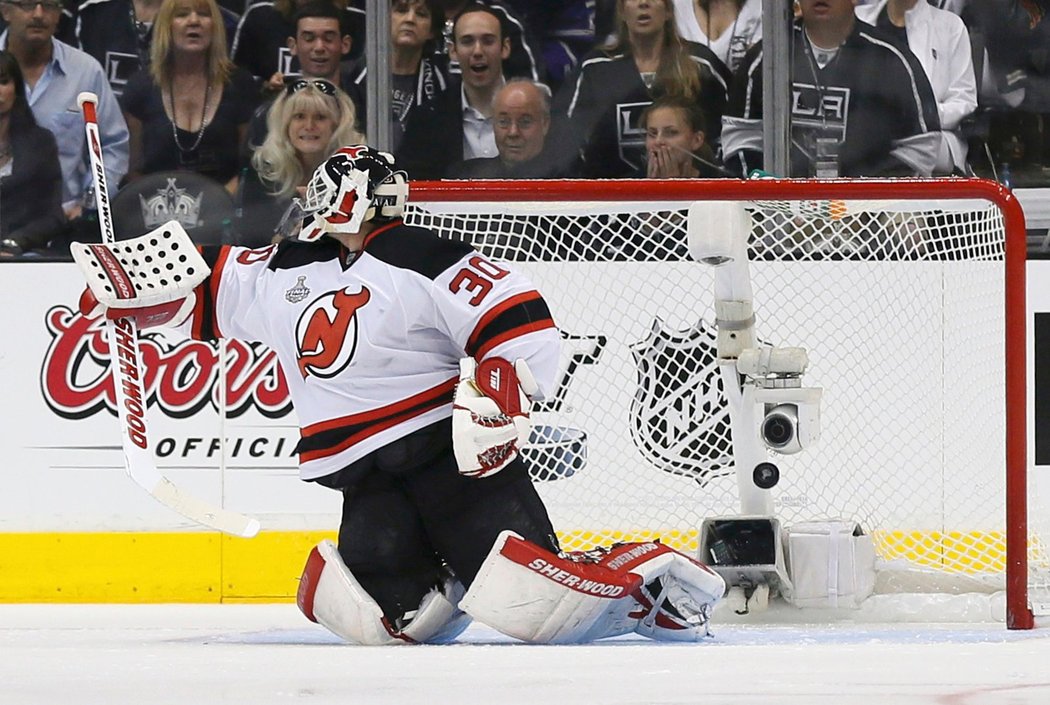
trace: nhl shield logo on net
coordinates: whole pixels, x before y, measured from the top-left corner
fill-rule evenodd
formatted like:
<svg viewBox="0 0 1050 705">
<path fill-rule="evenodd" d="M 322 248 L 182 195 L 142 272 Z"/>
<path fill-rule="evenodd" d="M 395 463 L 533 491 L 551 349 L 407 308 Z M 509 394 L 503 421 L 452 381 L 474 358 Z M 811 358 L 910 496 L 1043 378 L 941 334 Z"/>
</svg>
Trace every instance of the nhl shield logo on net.
<svg viewBox="0 0 1050 705">
<path fill-rule="evenodd" d="M 729 474 L 731 463 L 731 438 L 727 405 L 719 377 L 717 363 L 715 330 L 702 321 L 683 331 L 669 330 L 658 316 L 653 321 L 649 334 L 645 339 L 629 346 L 636 365 L 637 387 L 630 408 L 630 430 L 633 441 L 645 459 L 655 467 L 670 473 L 694 478 L 703 485 L 713 478 Z"/>
</svg>

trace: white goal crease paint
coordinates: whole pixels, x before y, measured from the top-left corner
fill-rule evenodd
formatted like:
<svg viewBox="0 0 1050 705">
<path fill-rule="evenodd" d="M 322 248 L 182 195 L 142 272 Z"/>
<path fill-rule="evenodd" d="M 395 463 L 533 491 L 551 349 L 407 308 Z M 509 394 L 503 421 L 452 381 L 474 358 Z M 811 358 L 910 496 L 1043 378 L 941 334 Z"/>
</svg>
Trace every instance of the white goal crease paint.
<svg viewBox="0 0 1050 705">
<path fill-rule="evenodd" d="M 806 625 L 753 627 L 715 624 L 715 637 L 700 644 L 661 643 L 630 637 L 583 646 L 536 646 L 516 644 L 488 628 L 473 625 L 454 646 L 360 647 L 343 644 L 323 628 L 307 623 L 292 604 L 279 605 L 0 605 L 0 702 L 21 705 L 51 705 L 72 701 L 84 705 L 138 702 L 207 705 L 347 705 L 450 703 L 458 705 L 533 705 L 543 701 L 609 705 L 662 705 L 704 703 L 727 705 L 1042 705 L 1050 701 L 1050 635 L 1044 630 L 1009 632 L 996 625 Z"/>
</svg>

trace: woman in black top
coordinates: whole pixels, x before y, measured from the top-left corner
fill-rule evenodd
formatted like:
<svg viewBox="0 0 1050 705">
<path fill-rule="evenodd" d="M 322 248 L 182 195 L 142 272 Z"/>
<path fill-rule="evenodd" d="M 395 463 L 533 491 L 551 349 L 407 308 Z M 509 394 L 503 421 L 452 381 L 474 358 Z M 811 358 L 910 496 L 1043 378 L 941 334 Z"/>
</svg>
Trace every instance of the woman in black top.
<svg viewBox="0 0 1050 705">
<path fill-rule="evenodd" d="M 674 8 L 670 0 L 653 0 L 643 5 L 617 0 L 618 29 L 614 44 L 594 50 L 583 60 L 574 79 L 567 81 L 555 99 L 553 112 L 557 121 L 556 140 L 567 140 L 566 153 L 579 149 L 584 175 L 594 178 L 622 178 L 634 176 L 645 164 L 644 136 L 638 128 L 638 119 L 645 108 L 661 95 L 675 95 L 696 104 L 703 112 L 708 127 L 707 140 L 713 147 L 719 144 L 721 121 L 731 75 L 723 63 L 708 47 L 683 41 L 676 31 Z"/>
<path fill-rule="evenodd" d="M 71 41 L 62 36 L 55 37 L 79 48 L 92 56 L 102 65 L 115 95 L 121 96 L 128 80 L 139 70 L 148 65 L 154 20 L 161 4 L 161 0 L 78 0 L 75 18 L 75 36 Z M 220 6 L 228 44 L 233 38 L 240 18 L 238 13 Z"/>
<path fill-rule="evenodd" d="M 221 14 L 214 0 L 164 0 L 154 26 L 150 68 L 132 77 L 125 88 L 121 102 L 130 133 L 130 156 L 129 181 L 141 175 L 168 170 L 194 171 L 223 183 L 232 192 L 236 189 L 239 149 L 257 100 L 257 93 L 251 78 L 245 71 L 235 68 L 228 58 Z"/>
<path fill-rule="evenodd" d="M 442 39 L 443 12 L 438 0 L 390 0 L 390 26 L 391 152 L 395 151 L 401 143 L 410 113 L 414 108 L 439 96 L 449 89 L 450 82 L 448 57 L 437 53 L 437 42 Z M 366 83 L 368 73 L 366 63 L 363 58 L 354 66 L 353 79 L 362 99 L 359 103 L 365 111 Z M 364 116 L 358 116 L 364 124 Z"/>
<path fill-rule="evenodd" d="M 55 139 L 50 131 L 37 125 L 27 101 L 23 76 L 17 61 L 8 51 L 0 51 L 0 256 L 15 256 L 27 250 L 44 247 L 64 227 L 65 219 L 61 206 L 61 189 L 62 179 Z"/>
</svg>

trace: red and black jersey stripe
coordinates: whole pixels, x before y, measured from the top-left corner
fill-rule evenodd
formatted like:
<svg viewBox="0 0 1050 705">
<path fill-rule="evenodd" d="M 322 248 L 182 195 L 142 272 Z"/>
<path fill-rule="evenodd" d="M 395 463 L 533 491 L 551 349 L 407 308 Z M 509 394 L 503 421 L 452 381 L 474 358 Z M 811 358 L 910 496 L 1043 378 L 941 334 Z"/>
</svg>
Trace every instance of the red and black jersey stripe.
<svg viewBox="0 0 1050 705">
<path fill-rule="evenodd" d="M 215 315 L 215 303 L 221 276 L 230 252 L 230 246 L 204 246 L 198 248 L 211 271 L 210 276 L 196 288 L 197 299 L 192 314 L 191 336 L 195 339 L 205 341 L 215 341 L 221 336 Z"/>
<path fill-rule="evenodd" d="M 451 404 L 458 377 L 453 377 L 442 384 L 397 402 L 368 411 L 328 420 L 302 427 L 300 442 L 297 447 L 301 464 L 335 455 L 376 434 L 434 409 Z"/>
<path fill-rule="evenodd" d="M 534 331 L 555 327 L 549 308 L 539 293 L 534 290 L 511 297 L 497 304 L 481 318 L 468 340 L 466 347 L 467 354 L 481 360 L 494 347 L 506 341 Z"/>
</svg>

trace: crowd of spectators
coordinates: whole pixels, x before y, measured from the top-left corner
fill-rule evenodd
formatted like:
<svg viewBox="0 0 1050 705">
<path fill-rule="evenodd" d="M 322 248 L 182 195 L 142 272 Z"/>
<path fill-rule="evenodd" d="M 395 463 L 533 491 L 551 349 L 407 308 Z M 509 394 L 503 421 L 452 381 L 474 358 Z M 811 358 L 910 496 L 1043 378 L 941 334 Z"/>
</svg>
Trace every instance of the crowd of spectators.
<svg viewBox="0 0 1050 705">
<path fill-rule="evenodd" d="M 367 79 L 363 0 L 0 0 L 0 256 L 65 251 L 69 241 L 97 235 L 83 128 L 75 98 L 82 90 L 97 93 L 103 152 L 111 187 L 135 191 L 146 175 L 167 175 L 165 200 L 142 192 L 143 210 L 208 208 L 179 189 L 180 173 L 221 183 L 235 219 L 227 224 L 231 239 L 248 243 L 267 242 L 313 167 L 344 142 L 365 140 Z M 391 148 L 412 179 L 531 178 L 732 178 L 763 168 L 762 0 L 384 0 L 390 7 Z M 1050 183 L 1050 143 L 1043 125 L 1050 108 L 1050 0 L 797 0 L 791 43 L 791 177 L 977 174 L 1001 179 L 1008 170 L 1014 186 Z"/>
</svg>

